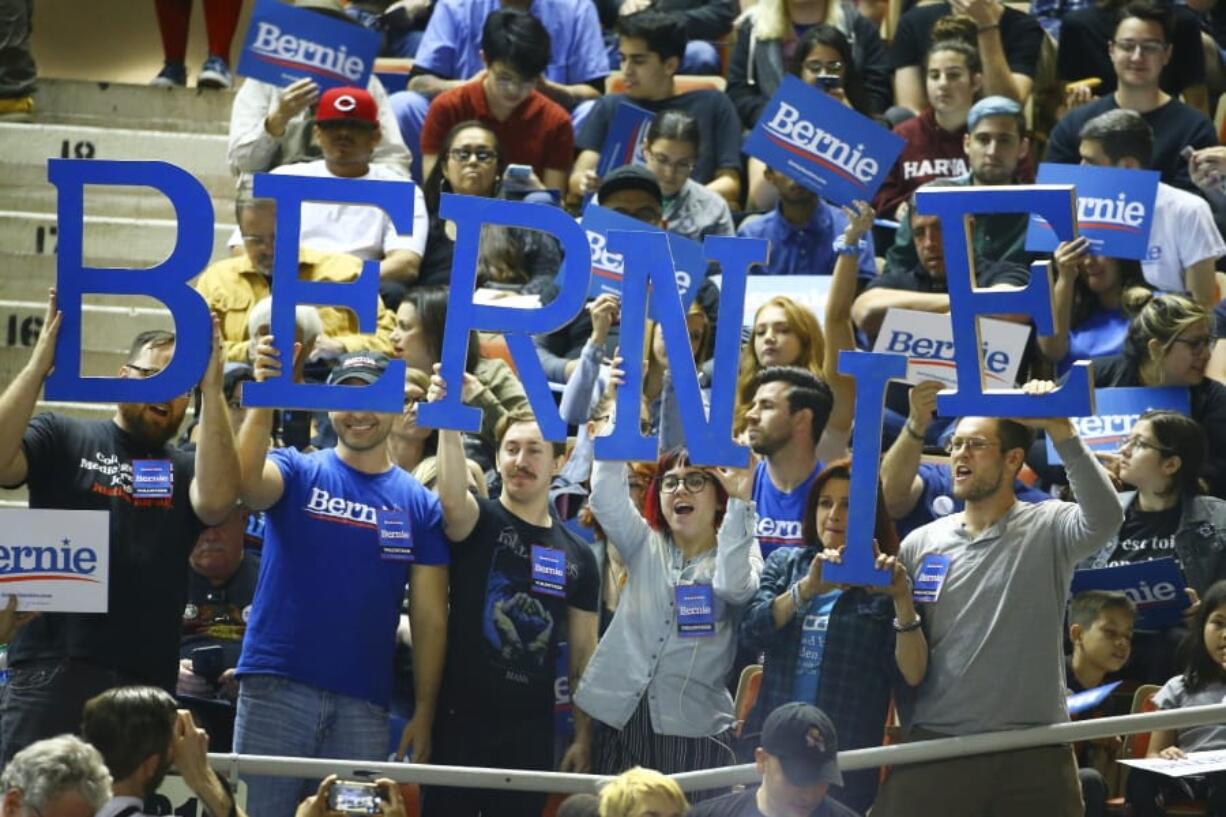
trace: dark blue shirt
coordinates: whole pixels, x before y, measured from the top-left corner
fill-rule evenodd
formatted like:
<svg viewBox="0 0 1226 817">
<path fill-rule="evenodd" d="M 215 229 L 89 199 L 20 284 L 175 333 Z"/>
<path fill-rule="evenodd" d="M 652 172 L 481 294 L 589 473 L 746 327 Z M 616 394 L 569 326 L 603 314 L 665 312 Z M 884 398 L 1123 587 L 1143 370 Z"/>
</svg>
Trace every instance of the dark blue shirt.
<svg viewBox="0 0 1226 817">
<path fill-rule="evenodd" d="M 769 263 L 763 268 L 751 268 L 751 272 L 773 275 L 832 275 L 837 257 L 832 248 L 833 241 L 842 234 L 849 220 L 839 208 L 821 201 L 806 225 L 798 228 L 784 218 L 779 206 L 757 219 L 743 223 L 738 232 L 740 236 L 767 239 L 770 243 Z M 865 236 L 865 245 L 859 254 L 859 277 L 870 278 L 877 274 L 873 241 L 871 234 Z"/>
</svg>

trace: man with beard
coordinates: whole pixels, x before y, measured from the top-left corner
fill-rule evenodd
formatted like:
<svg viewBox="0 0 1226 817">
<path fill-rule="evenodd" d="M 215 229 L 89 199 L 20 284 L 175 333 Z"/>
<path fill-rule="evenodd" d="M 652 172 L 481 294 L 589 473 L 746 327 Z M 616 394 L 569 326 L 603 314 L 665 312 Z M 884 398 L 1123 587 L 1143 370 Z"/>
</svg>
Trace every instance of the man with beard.
<svg viewBox="0 0 1226 817">
<path fill-rule="evenodd" d="M 910 574 L 929 650 L 928 667 L 907 726 L 912 740 L 1012 730 L 1069 721 L 1064 699 L 1063 619 L 1074 565 L 1097 551 L 1117 531 L 1124 517 L 1108 474 L 1086 448 L 1068 417 L 1016 421 L 1002 418 L 964 417 L 957 424 L 949 444 L 954 496 L 966 503 L 963 509 L 913 531 L 902 543 L 899 558 Z M 878 795 L 873 811 L 875 817 L 918 814 L 1079 815 L 1083 809 L 1075 761 L 1070 746 L 1052 746 L 995 753 L 895 768 Z M 1077 502 L 1018 502 L 1013 483 L 1033 436 L 1029 427 L 1044 429 L 1063 459 Z M 1056 387 L 1048 381 L 1031 381 L 1024 386 L 1025 393 L 1039 398 Z"/>
<path fill-rule="evenodd" d="M 746 417 L 746 437 L 751 450 L 761 458 L 755 469 L 752 494 L 756 510 L 756 537 L 764 559 L 776 548 L 803 546 L 802 523 L 807 496 L 814 479 L 823 467 L 816 450 L 833 408 L 834 397 L 829 386 L 805 368 L 776 366 L 764 369 L 757 376 L 754 398 Z"/>
<path fill-rule="evenodd" d="M 129 686 L 112 689 L 86 702 L 81 729 L 83 737 L 100 752 L 113 779 L 111 800 L 97 812 L 96 817 L 142 817 L 145 802 L 158 790 L 172 763 L 185 783 L 200 800 L 206 812 L 215 816 L 246 817 L 229 788 L 209 766 L 207 756 L 208 734 L 196 726 L 189 711 L 176 710 L 176 700 L 161 688 Z"/>
<path fill-rule="evenodd" d="M 155 404 L 120 404 L 110 420 L 84 421 L 48 412 L 30 420 L 44 381 L 53 366 L 56 338 L 61 320 L 53 290 L 43 328 L 29 361 L 0 397 L 0 486 L 28 485 L 30 509 L 105 510 L 109 515 L 109 581 L 107 614 L 43 614 L 23 627 L 8 646 L 11 677 L 0 702 L 0 764 L 35 740 L 76 730 L 84 701 L 107 689 L 126 684 L 149 684 L 174 691 L 178 666 L 179 625 L 186 598 L 189 553 L 203 526 L 222 522 L 234 508 L 237 461 L 223 388 L 223 358 L 216 323 L 213 329 L 213 354 L 202 381 L 201 445 L 193 456 L 169 446 L 186 412 L 188 394 Z M 118 375 L 122 378 L 148 378 L 162 372 L 174 355 L 175 335 L 162 330 L 138 334 Z M 133 481 L 138 469 L 143 480 Z"/>
<path fill-rule="evenodd" d="M 386 756 L 396 634 L 406 581 L 410 582 L 410 619 L 414 642 L 416 712 L 408 727 L 416 761 L 426 761 L 446 639 L 448 555 L 439 500 L 390 459 L 387 442 L 395 415 L 363 410 L 328 413 L 338 437 L 337 447 L 304 454 L 290 447 L 269 451 L 273 410 L 250 409 L 238 436 L 242 501 L 251 510 L 264 510 L 266 523 L 259 581 L 237 670 L 240 685 L 235 730 L 234 750 L 246 754 L 379 760 Z M 299 778 L 248 777 L 248 804 L 253 814 L 287 817 L 314 787 Z M 329 377 L 328 384 L 358 387 L 376 382 L 385 372 L 388 359 L 377 353 L 360 352 L 341 357 Z M 257 342 L 254 372 L 257 382 L 280 375 L 281 353 L 270 335 Z"/>
<path fill-rule="evenodd" d="M 546 770 L 553 769 L 555 687 L 562 642 L 569 643 L 569 689 L 573 691 L 597 643 L 599 573 L 591 549 L 568 530 L 550 510 L 550 480 L 561 465 L 564 446 L 546 441 L 532 413 L 511 413 L 497 425 L 497 465 L 503 488 L 499 499 L 480 499 L 470 492 L 460 432 L 439 430 L 437 491 L 443 507 L 445 535 L 452 545 L 450 634 L 447 642 L 446 681 L 436 724 L 434 762 L 447 765 Z M 456 788 L 426 788 L 423 801 L 424 817 L 476 817 L 480 814 L 504 817 L 538 817 L 545 802 L 545 794 Z M 591 719 L 575 708 L 575 737 L 561 761 L 561 771 L 587 772 L 591 735 Z M 436 371 L 431 381 L 429 401 L 442 400 L 448 387 Z"/>
<path fill-rule="evenodd" d="M 956 186 L 991 186 L 1010 185 L 1033 182 L 1033 165 L 1023 162 L 1029 150 L 1025 117 L 1020 105 L 1012 99 L 1001 96 L 988 96 L 975 103 L 968 112 L 964 148 L 970 173 L 944 180 Z M 973 222 L 972 240 L 975 256 L 993 262 L 1028 263 L 1024 244 L 1030 216 L 1024 213 L 981 214 Z M 897 215 L 900 223 L 893 243 L 886 252 L 885 273 L 906 272 L 918 264 L 919 244 L 911 239 L 915 225 L 914 204 L 912 200 L 906 207 L 900 206 Z"/>
</svg>

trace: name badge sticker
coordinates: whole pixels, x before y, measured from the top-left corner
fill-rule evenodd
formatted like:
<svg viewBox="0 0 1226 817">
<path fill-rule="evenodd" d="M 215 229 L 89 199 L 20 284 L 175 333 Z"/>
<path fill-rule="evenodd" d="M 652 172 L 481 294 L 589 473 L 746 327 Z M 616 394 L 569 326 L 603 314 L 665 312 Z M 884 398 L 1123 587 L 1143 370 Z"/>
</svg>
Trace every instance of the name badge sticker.
<svg viewBox="0 0 1226 817">
<path fill-rule="evenodd" d="M 948 556 L 940 554 L 928 554 L 922 560 L 914 583 L 913 600 L 918 603 L 935 603 L 939 597 L 948 573 L 951 561 Z"/>
<path fill-rule="evenodd" d="M 168 460 L 132 460 L 132 467 L 133 472 L 132 483 L 134 496 L 144 498 L 165 498 L 173 495 L 172 463 Z"/>
<path fill-rule="evenodd" d="M 694 584 L 690 585 L 676 585 L 675 595 L 677 614 L 677 628 L 679 637 L 707 637 L 715 634 L 715 622 L 712 585 Z"/>
<path fill-rule="evenodd" d="M 390 561 L 413 562 L 414 558 L 412 535 L 407 511 L 391 509 L 377 509 L 376 516 L 380 554 L 380 558 Z"/>
<path fill-rule="evenodd" d="M 532 575 L 532 588 L 535 592 L 558 597 L 564 597 L 566 590 L 566 555 L 563 551 L 534 544 L 531 549 Z"/>
</svg>

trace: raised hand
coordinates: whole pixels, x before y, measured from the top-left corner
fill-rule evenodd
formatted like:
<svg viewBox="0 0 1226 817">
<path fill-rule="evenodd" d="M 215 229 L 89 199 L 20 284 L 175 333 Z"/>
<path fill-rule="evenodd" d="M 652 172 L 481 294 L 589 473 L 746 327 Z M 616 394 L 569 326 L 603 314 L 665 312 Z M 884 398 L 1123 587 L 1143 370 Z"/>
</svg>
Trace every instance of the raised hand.
<svg viewBox="0 0 1226 817">
<path fill-rule="evenodd" d="M 852 245 L 856 243 L 872 229 L 877 212 L 865 201 L 855 200 L 852 207 L 843 206 L 842 210 L 848 219 L 848 223 L 844 230 L 843 239 L 845 244 Z"/>
<path fill-rule="evenodd" d="M 57 290 L 53 287 L 48 289 L 48 304 L 40 334 L 34 346 L 28 365 L 41 379 L 45 379 L 54 366 L 55 350 L 58 334 L 62 321 L 62 313 L 58 310 Z"/>
</svg>

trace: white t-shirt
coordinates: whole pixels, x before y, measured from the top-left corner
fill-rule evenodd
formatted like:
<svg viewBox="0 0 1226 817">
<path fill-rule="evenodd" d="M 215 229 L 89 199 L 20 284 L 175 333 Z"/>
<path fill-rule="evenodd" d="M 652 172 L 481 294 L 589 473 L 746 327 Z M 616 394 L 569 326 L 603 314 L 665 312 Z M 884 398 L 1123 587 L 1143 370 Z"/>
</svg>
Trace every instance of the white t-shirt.
<svg viewBox="0 0 1226 817">
<path fill-rule="evenodd" d="M 1141 264 L 1145 280 L 1157 290 L 1182 293 L 1187 291 L 1183 272 L 1190 266 L 1206 259 L 1216 259 L 1226 254 L 1226 246 L 1213 219 L 1211 210 L 1207 202 L 1199 196 L 1160 182 L 1155 201 L 1155 212 L 1149 241 L 1148 258 Z"/>
<path fill-rule="evenodd" d="M 366 260 L 381 260 L 389 251 L 406 249 L 424 257 L 429 219 L 420 185 L 414 185 L 413 233 L 407 236 L 399 235 L 389 216 L 382 209 L 373 206 L 328 202 L 308 202 L 303 204 L 301 218 L 301 245 L 318 251 L 350 254 Z M 324 159 L 310 162 L 279 166 L 272 170 L 272 174 L 338 178 L 327 170 Z M 358 178 L 366 180 L 405 182 L 404 178 L 381 165 L 372 164 L 367 174 Z M 237 227 L 228 242 L 231 247 L 242 247 L 241 235 Z"/>
</svg>

